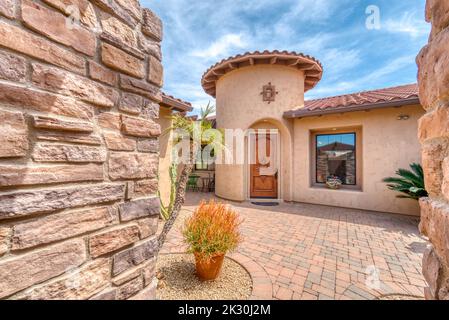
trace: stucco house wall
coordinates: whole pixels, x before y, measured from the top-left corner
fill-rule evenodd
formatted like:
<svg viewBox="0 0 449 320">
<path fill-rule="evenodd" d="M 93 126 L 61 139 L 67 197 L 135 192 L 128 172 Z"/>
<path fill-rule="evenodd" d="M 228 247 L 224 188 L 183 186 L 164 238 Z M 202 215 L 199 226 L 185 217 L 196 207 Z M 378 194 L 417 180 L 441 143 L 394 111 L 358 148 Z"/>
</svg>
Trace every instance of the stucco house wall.
<svg viewBox="0 0 449 320">
<path fill-rule="evenodd" d="M 416 201 L 396 198 L 397 193 L 387 189 L 381 179 L 394 175 L 396 170 L 400 168 L 408 168 L 412 162 L 421 163 L 420 146 L 417 138 L 418 126 L 418 119 L 424 114 L 424 110 L 420 105 L 416 105 L 369 111 L 371 112 L 355 112 L 294 120 L 293 191 L 294 189 L 293 200 L 299 202 L 363 209 L 384 212 L 399 213 L 409 215 L 419 215 L 419 206 Z M 312 141 L 311 132 L 317 130 L 324 131 L 343 128 L 350 132 L 355 128 L 361 128 L 361 157 L 356 166 L 361 166 L 362 176 L 356 178 L 361 180 L 361 190 L 331 190 L 324 187 L 313 186 L 314 179 L 312 175 L 314 163 L 314 158 L 312 154 Z M 397 117 L 403 114 L 411 117 L 405 121 L 398 121 Z"/>
</svg>

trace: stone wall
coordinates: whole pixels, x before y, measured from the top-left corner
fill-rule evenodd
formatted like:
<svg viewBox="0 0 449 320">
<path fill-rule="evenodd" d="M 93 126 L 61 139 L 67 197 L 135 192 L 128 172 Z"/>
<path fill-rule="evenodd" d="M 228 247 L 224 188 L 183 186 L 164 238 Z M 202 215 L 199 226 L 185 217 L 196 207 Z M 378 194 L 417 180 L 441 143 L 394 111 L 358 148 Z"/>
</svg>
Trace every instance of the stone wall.
<svg viewBox="0 0 449 320">
<path fill-rule="evenodd" d="M 156 122 L 161 98 L 162 72 L 160 42 L 162 38 L 161 20 L 149 10 L 141 8 L 138 0 L 0 0 L 0 299 L 153 299 L 155 290 L 154 273 L 155 261 L 154 252 L 159 206 L 156 196 L 157 182 L 159 126 Z"/>
<path fill-rule="evenodd" d="M 423 234 L 429 237 L 432 244 L 425 254 L 423 264 L 423 272 L 429 286 L 426 290 L 426 299 L 449 300 L 449 0 L 427 0 L 426 20 L 432 24 L 432 29 L 428 45 L 422 49 L 417 59 L 419 70 L 420 99 L 422 104 L 427 111 L 426 115 L 420 120 L 419 137 L 423 147 L 423 162 L 425 173 L 426 185 L 431 197 L 421 200 L 421 209 L 422 219 L 420 227 Z"/>
</svg>

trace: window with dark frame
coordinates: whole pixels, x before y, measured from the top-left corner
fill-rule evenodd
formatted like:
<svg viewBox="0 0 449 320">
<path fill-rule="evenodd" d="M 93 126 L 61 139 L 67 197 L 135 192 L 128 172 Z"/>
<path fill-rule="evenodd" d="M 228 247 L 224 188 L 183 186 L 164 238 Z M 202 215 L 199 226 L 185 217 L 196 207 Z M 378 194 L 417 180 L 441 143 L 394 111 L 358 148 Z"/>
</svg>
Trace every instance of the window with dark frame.
<svg viewBox="0 0 449 320">
<path fill-rule="evenodd" d="M 316 135 L 316 157 L 315 161 L 316 165 L 316 183 L 324 185 L 329 178 L 336 178 L 340 179 L 343 185 L 354 186 L 357 184 L 356 169 L 356 132 L 351 133 L 327 134 L 322 134 Z"/>
<path fill-rule="evenodd" d="M 211 160 L 215 158 L 215 154 L 214 150 L 212 150 L 210 155 L 208 156 L 211 158 L 207 159 L 203 158 L 203 152 L 207 145 L 202 145 L 201 150 L 201 161 L 197 162 L 195 165 L 195 170 L 198 171 L 215 171 L 215 161 L 213 161 Z"/>
</svg>

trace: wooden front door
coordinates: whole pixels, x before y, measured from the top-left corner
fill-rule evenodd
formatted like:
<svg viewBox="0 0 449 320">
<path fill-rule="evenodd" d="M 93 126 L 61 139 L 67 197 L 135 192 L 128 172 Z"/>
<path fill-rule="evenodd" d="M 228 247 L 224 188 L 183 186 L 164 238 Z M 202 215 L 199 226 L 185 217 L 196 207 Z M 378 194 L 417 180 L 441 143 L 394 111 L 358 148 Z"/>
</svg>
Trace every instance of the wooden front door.
<svg viewBox="0 0 449 320">
<path fill-rule="evenodd" d="M 273 135 L 260 136 L 256 134 L 254 137 L 253 142 L 254 153 L 251 155 L 256 159 L 252 159 L 250 167 L 250 197 L 253 199 L 259 198 L 274 199 L 278 199 L 278 177 L 276 148 L 272 148 L 275 146 L 277 136 Z M 274 162 L 272 167 L 269 162 L 265 164 L 260 162 L 268 162 L 259 160 L 267 158 Z M 266 148 L 261 148 L 261 143 L 266 143 Z M 266 155 L 262 154 L 266 149 Z M 274 140 L 272 144 L 272 139 Z"/>
</svg>

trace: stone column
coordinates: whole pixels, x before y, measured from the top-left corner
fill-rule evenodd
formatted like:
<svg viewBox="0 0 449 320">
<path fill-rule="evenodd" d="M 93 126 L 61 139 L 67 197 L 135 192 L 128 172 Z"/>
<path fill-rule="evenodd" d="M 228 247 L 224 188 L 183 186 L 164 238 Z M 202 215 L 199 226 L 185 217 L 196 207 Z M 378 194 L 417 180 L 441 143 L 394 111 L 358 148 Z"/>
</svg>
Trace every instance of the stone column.
<svg viewBox="0 0 449 320">
<path fill-rule="evenodd" d="M 425 172 L 426 186 L 430 194 L 429 198 L 421 200 L 421 221 L 420 228 L 422 233 L 427 236 L 432 244 L 425 254 L 423 264 L 423 272 L 429 286 L 425 291 L 426 299 L 449 300 L 449 0 L 427 0 L 426 15 L 426 20 L 432 24 L 432 29 L 428 45 L 422 49 L 417 59 L 419 70 L 419 82 L 421 103 L 428 112 L 420 121 L 419 134 L 423 150 L 423 164 Z"/>
<path fill-rule="evenodd" d="M 162 38 L 161 20 L 150 10 L 141 8 L 138 0 L 0 0 L 0 260 L 0 299 L 153 299 L 155 292 L 155 237 L 159 212 L 159 201 L 156 196 L 157 183 L 158 151 L 143 146 L 158 143 L 160 128 L 156 121 L 161 100 L 162 72 L 160 42 Z"/>
</svg>

